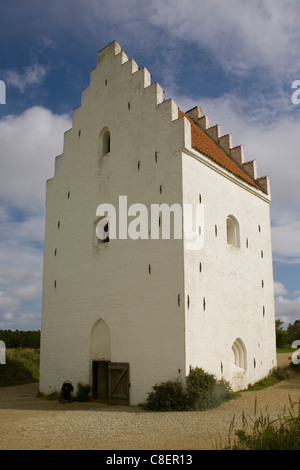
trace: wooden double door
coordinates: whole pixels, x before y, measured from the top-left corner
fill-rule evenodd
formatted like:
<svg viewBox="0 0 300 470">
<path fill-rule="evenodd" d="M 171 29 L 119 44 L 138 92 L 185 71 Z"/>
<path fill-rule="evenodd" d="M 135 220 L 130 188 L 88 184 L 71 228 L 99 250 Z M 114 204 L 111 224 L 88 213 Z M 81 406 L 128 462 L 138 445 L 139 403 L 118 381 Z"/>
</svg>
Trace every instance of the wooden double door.
<svg viewBox="0 0 300 470">
<path fill-rule="evenodd" d="M 93 361 L 92 365 L 93 389 L 93 398 L 111 404 L 129 405 L 129 390 L 130 386 L 129 379 L 129 363 L 114 363 L 107 361 Z"/>
</svg>

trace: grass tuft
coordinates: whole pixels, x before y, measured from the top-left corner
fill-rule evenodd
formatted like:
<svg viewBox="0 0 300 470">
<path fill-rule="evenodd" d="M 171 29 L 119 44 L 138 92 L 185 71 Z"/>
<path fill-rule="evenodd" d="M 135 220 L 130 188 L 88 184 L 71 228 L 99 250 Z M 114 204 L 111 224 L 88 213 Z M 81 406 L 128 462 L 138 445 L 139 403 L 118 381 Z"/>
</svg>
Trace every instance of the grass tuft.
<svg viewBox="0 0 300 470">
<path fill-rule="evenodd" d="M 234 415 L 231 421 L 227 437 L 225 441 L 220 438 L 215 449 L 224 450 L 300 450 L 300 400 L 293 403 L 289 395 L 289 406 L 288 410 L 283 409 L 283 416 L 271 417 L 266 411 L 257 413 L 257 401 L 255 398 L 254 411 L 254 417 L 250 417 L 243 412 L 241 417 L 242 427 L 236 430 L 236 419 Z"/>
</svg>

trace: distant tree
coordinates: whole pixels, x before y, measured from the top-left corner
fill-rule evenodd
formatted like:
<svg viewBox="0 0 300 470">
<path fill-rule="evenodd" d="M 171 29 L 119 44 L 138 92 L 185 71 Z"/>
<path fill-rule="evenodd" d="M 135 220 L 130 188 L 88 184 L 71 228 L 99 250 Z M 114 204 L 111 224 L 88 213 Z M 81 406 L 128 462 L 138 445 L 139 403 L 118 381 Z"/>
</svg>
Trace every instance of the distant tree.
<svg viewBox="0 0 300 470">
<path fill-rule="evenodd" d="M 287 332 L 288 342 L 292 344 L 294 340 L 300 340 L 300 319 L 297 320 L 293 323 L 295 324 L 289 324 L 287 328 Z"/>
<path fill-rule="evenodd" d="M 27 348 L 40 349 L 40 331 L 26 331 L 14 330 L 16 331 L 8 330 L 0 330 L 0 340 L 4 341 L 6 348 Z"/>
<path fill-rule="evenodd" d="M 288 338 L 287 331 L 285 330 L 283 330 L 283 324 L 284 322 L 279 319 L 275 321 L 276 333 L 276 345 L 278 348 L 282 348 L 283 347 L 288 343 Z"/>
</svg>

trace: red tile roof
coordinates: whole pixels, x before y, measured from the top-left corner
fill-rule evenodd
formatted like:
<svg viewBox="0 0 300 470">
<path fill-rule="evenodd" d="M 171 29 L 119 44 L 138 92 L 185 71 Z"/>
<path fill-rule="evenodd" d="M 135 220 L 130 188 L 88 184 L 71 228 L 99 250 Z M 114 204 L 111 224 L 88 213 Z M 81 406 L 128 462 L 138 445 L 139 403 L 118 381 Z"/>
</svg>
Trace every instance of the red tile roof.
<svg viewBox="0 0 300 470">
<path fill-rule="evenodd" d="M 179 110 L 178 118 L 185 117 L 188 119 L 191 124 L 191 141 L 192 147 L 213 160 L 231 173 L 240 178 L 252 186 L 258 189 L 262 190 L 262 188 L 224 151 L 207 133 L 188 116 Z"/>
</svg>

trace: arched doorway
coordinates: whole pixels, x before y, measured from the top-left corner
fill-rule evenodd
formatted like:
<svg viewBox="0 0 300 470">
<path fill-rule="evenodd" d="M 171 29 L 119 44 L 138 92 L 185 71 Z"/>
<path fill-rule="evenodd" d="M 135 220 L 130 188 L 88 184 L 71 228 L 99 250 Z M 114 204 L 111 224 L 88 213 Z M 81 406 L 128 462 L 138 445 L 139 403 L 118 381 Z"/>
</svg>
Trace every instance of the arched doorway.
<svg viewBox="0 0 300 470">
<path fill-rule="evenodd" d="M 90 349 L 92 368 L 92 391 L 93 397 L 102 401 L 107 401 L 108 393 L 108 365 L 111 358 L 110 333 L 107 324 L 100 318 L 94 325 L 92 329 L 91 336 Z"/>
<path fill-rule="evenodd" d="M 114 404 L 129 404 L 129 364 L 121 362 L 111 362 L 111 342 L 109 329 L 106 323 L 100 318 L 94 325 L 91 332 L 90 353 L 92 369 L 92 390 L 93 398 L 97 400 Z"/>
</svg>

